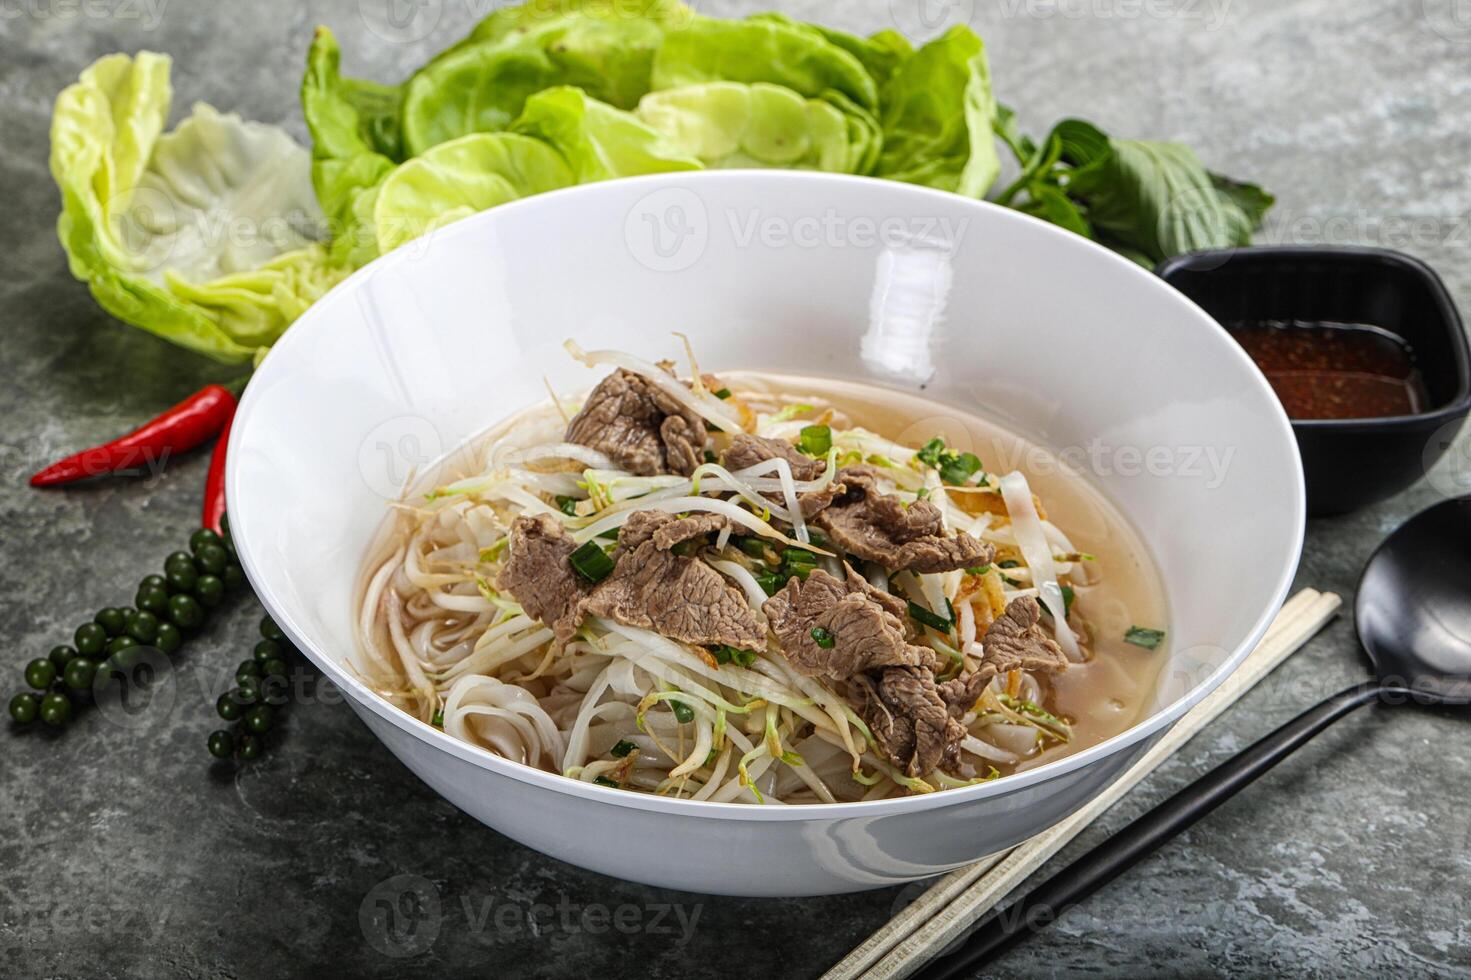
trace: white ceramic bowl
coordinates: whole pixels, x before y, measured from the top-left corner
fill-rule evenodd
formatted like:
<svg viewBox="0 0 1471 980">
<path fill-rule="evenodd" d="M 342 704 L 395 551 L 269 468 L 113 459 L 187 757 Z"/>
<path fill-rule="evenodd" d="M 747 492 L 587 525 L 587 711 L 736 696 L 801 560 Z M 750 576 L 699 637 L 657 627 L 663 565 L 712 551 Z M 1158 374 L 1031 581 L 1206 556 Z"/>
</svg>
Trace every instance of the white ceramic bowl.
<svg viewBox="0 0 1471 980">
<path fill-rule="evenodd" d="M 945 193 L 880 180 L 780 172 L 720 172 L 615 181 L 534 197 L 453 224 L 366 267 L 309 310 L 265 360 L 243 397 L 230 440 L 227 492 L 235 541 L 254 590 L 286 633 L 343 691 L 356 713 L 406 766 L 456 806 L 511 838 L 559 859 L 626 879 L 700 892 L 774 896 L 830 893 L 884 886 L 942 872 L 1019 842 L 1068 815 L 1107 785 L 1189 708 L 1225 679 L 1262 635 L 1292 580 L 1304 530 L 1303 482 L 1296 446 L 1285 416 L 1259 372 L 1213 320 L 1145 270 L 1081 238 L 1015 212 Z M 520 766 L 458 741 L 388 706 L 345 669 L 353 641 L 353 585 L 364 551 L 411 466 L 439 457 L 513 411 L 546 398 L 544 376 L 562 391 L 588 387 L 592 375 L 564 354 L 563 339 L 644 354 L 668 349 L 672 330 L 688 332 L 706 370 L 741 367 L 866 379 L 987 415 L 1050 448 L 1102 445 L 1139 451 L 1135 464 L 1103 466 L 1092 478 L 1141 532 L 1168 585 L 1173 645 L 1151 716 L 1129 731 L 1057 762 L 990 783 L 918 797 L 852 804 L 765 807 L 680 801 L 603 788 Z M 1219 479 L 1204 460 L 1228 461 Z"/>
</svg>

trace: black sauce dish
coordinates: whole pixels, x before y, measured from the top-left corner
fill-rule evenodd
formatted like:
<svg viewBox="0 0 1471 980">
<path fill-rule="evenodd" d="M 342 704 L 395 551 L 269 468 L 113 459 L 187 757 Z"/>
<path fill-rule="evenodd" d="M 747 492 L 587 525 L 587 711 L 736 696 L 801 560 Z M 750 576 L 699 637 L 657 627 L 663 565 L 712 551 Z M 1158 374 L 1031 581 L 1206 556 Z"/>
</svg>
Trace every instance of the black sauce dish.
<svg viewBox="0 0 1471 980">
<path fill-rule="evenodd" d="M 1448 448 L 1471 409 L 1471 354 L 1458 311 L 1440 279 L 1424 262 L 1391 250 L 1365 247 L 1265 246 L 1191 253 L 1167 259 L 1155 272 L 1223 324 L 1261 322 L 1360 324 L 1385 330 L 1407 343 L 1423 380 L 1426 399 L 1421 411 L 1389 417 L 1291 420 L 1304 465 L 1309 516 L 1324 516 L 1352 511 L 1400 492 L 1422 477 Z"/>
</svg>

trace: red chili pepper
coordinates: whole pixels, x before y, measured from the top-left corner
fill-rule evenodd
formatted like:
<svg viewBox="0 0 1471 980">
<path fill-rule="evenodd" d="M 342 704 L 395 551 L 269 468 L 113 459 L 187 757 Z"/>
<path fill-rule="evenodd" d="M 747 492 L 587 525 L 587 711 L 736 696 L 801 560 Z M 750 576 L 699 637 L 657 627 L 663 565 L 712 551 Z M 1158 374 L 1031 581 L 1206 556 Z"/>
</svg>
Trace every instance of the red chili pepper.
<svg viewBox="0 0 1471 980">
<path fill-rule="evenodd" d="M 122 471 L 143 464 L 163 463 L 170 455 L 194 448 L 218 433 L 234 414 L 236 397 L 223 386 L 211 383 L 142 427 L 108 443 L 82 451 L 52 464 L 31 477 L 30 484 L 38 487 L 59 485 L 90 477 Z"/>
<path fill-rule="evenodd" d="M 224 427 L 220 432 L 213 450 L 207 475 L 202 512 L 202 526 L 210 529 L 219 534 L 223 534 L 222 523 L 226 508 L 224 481 L 227 449 L 232 419 L 226 419 Z"/>
</svg>

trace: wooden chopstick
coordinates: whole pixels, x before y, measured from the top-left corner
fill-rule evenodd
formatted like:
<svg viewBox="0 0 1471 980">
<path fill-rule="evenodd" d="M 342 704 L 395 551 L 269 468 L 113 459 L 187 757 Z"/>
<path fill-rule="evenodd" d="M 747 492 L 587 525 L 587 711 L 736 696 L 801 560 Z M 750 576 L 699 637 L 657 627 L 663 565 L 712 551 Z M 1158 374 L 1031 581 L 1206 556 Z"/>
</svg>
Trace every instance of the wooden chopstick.
<svg viewBox="0 0 1471 980">
<path fill-rule="evenodd" d="M 852 980 L 859 977 L 897 980 L 910 975 L 959 936 L 1114 803 L 1300 647 L 1335 616 L 1342 602 L 1338 595 L 1304 588 L 1285 603 L 1260 643 L 1224 683 L 1179 720 L 1144 757 L 1089 804 L 1055 826 L 1013 848 L 942 876 L 934 885 L 823 975 L 823 980 Z"/>
</svg>

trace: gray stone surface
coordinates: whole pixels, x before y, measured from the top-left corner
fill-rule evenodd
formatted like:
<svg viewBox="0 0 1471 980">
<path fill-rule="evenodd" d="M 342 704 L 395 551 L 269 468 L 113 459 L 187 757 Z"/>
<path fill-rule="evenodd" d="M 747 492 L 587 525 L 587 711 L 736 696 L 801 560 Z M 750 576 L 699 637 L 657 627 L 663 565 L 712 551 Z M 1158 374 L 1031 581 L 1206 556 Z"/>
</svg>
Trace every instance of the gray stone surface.
<svg viewBox="0 0 1471 980">
<path fill-rule="evenodd" d="M 7 734 L 0 749 L 0 974 L 7 976 L 277 976 L 336 970 L 361 975 L 484 975 L 811 976 L 823 970 L 916 893 L 915 887 L 824 899 L 760 902 L 665 893 L 582 872 L 515 845 L 464 817 L 412 778 L 339 703 L 294 706 L 278 748 L 246 771 L 211 764 L 202 743 L 215 724 L 210 697 L 253 643 L 257 607 L 242 600 L 205 630 L 168 686 L 173 704 L 133 716 L 91 714 L 62 734 Z M 147 47 L 173 54 L 177 115 L 196 98 L 303 133 L 295 91 L 313 23 L 337 29 L 350 72 L 393 80 L 465 29 L 489 0 L 422 0 L 405 33 L 383 27 L 384 0 L 306 4 L 277 0 L 8 0 L 0 5 L 0 364 L 6 384 L 0 391 L 0 629 L 12 677 L 98 606 L 129 601 L 133 582 L 183 542 L 196 517 L 205 456 L 183 458 L 159 477 L 42 494 L 24 487 L 23 475 L 59 452 L 117 433 L 224 371 L 111 321 L 69 277 L 53 231 L 58 199 L 46 170 L 48 117 L 54 94 L 99 54 Z M 1463 307 L 1471 308 L 1471 22 L 1456 1 L 1085 0 L 700 2 L 706 13 L 742 13 L 771 6 L 861 32 L 894 25 L 929 34 L 947 17 L 966 16 L 988 40 L 998 93 L 1039 131 L 1063 114 L 1086 115 L 1118 134 L 1188 140 L 1213 167 L 1260 181 L 1280 196 L 1268 240 L 1362 242 L 1400 246 L 1437 266 Z M 993 970 L 996 976 L 1110 975 L 1471 973 L 1467 898 L 1471 836 L 1463 789 L 1471 764 L 1465 719 L 1435 711 L 1374 709 L 1347 721 Z M 1365 674 L 1346 615 L 1085 834 L 1059 860 L 1073 856 L 1314 700 Z M 1441 494 L 1428 480 L 1396 499 L 1355 515 L 1312 523 L 1299 582 L 1351 595 L 1359 566 L 1387 530 Z M 428 880 L 441 905 L 438 932 L 417 931 L 402 958 L 389 957 L 370 917 L 403 881 L 400 874 Z"/>
</svg>

